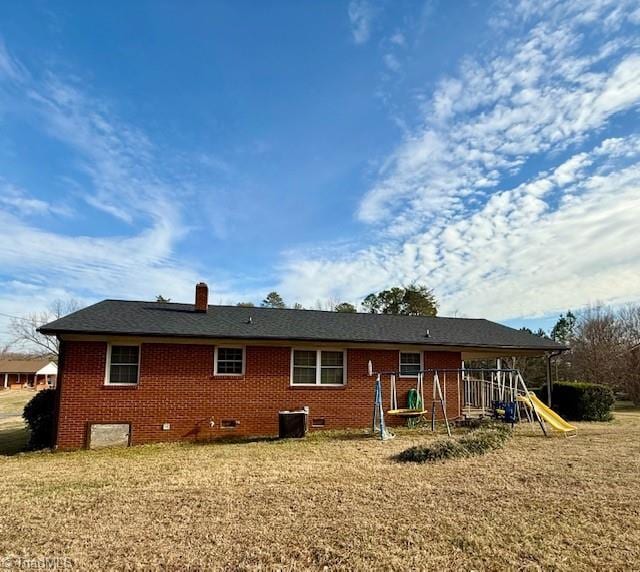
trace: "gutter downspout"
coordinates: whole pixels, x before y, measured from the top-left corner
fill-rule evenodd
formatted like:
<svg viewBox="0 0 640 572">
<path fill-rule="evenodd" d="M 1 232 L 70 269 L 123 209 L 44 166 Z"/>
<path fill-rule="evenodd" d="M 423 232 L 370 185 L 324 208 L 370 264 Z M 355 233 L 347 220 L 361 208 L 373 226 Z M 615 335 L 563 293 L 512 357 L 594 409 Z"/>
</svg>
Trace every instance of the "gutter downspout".
<svg viewBox="0 0 640 572">
<path fill-rule="evenodd" d="M 555 351 L 546 353 L 546 361 L 547 359 L 546 368 L 547 394 L 548 400 L 548 406 L 551 407 L 552 395 L 552 375 L 551 360 L 556 357 L 562 354 L 562 350 L 557 350 Z"/>
</svg>

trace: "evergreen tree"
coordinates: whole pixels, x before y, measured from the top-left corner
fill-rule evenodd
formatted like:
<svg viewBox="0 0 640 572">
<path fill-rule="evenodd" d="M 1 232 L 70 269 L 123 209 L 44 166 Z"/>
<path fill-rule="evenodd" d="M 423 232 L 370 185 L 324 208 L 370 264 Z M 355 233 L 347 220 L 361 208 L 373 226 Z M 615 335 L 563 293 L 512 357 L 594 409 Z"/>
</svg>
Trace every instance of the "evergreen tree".
<svg viewBox="0 0 640 572">
<path fill-rule="evenodd" d="M 560 314 L 560 317 L 554 326 L 551 332 L 551 338 L 556 341 L 566 344 L 573 338 L 576 324 L 576 317 L 570 310 L 564 315 Z"/>
<path fill-rule="evenodd" d="M 352 304 L 347 302 L 343 302 L 338 304 L 334 307 L 334 312 L 347 313 L 356 313 L 357 311 L 356 307 Z"/>
<path fill-rule="evenodd" d="M 277 308 L 286 308 L 284 301 L 280 295 L 275 291 L 271 291 L 262 302 L 262 307 Z"/>
<path fill-rule="evenodd" d="M 375 293 L 370 294 L 363 300 L 362 305 L 365 311 L 369 313 L 396 314 L 422 316 L 437 316 L 438 303 L 432 290 L 423 285 L 411 284 L 405 288 L 401 287 L 395 287 Z"/>
</svg>

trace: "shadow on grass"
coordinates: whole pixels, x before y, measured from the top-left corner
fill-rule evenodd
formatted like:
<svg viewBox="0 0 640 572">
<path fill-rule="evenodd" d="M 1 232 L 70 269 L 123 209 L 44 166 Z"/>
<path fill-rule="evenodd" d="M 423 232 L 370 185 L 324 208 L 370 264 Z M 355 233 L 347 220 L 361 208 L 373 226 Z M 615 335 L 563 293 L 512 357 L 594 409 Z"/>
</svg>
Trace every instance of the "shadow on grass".
<svg viewBox="0 0 640 572">
<path fill-rule="evenodd" d="M 374 436 L 370 430 L 366 431 L 353 431 L 331 432 L 318 432 L 312 433 L 309 437 L 310 440 L 319 441 L 349 441 L 370 440 L 373 436 L 379 438 L 378 434 Z"/>
<path fill-rule="evenodd" d="M 179 444 L 189 446 L 220 444 L 240 444 L 238 445 L 257 443 L 282 442 L 284 441 L 275 436 L 259 437 L 260 436 L 252 437 L 248 436 L 244 437 L 231 435 L 204 439 L 198 439 L 186 441 L 178 441 Z"/>
<path fill-rule="evenodd" d="M 0 456 L 11 456 L 27 450 L 27 446 L 29 435 L 28 430 L 24 425 L 14 424 L 10 424 L 6 425 L 0 425 Z"/>
<path fill-rule="evenodd" d="M 627 401 L 619 400 L 614 403 L 613 412 L 640 412 L 640 405 L 636 405 L 631 401 Z"/>
<path fill-rule="evenodd" d="M 246 445 L 258 443 L 288 444 L 295 443 L 310 443 L 334 441 L 347 441 L 368 440 L 372 438 L 371 432 L 362 430 L 345 430 L 335 431 L 324 430 L 320 431 L 309 431 L 304 438 L 280 438 L 277 436 L 235 436 L 231 435 L 206 439 L 200 439 L 182 442 L 186 445 L 198 445 L 229 444 Z"/>
</svg>

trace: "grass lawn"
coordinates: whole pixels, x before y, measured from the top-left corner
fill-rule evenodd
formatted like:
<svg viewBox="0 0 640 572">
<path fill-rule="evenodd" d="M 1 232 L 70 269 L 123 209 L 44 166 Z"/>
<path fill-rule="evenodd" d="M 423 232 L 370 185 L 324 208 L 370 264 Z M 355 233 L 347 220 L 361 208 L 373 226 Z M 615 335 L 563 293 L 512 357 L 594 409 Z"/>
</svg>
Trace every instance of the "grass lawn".
<svg viewBox="0 0 640 572">
<path fill-rule="evenodd" d="M 26 389 L 10 389 L 6 390 L 0 390 L 0 417 L 9 416 L 9 415 L 14 416 L 21 417 L 24 407 L 29 400 L 36 394 L 36 390 Z"/>
<path fill-rule="evenodd" d="M 35 394 L 35 390 L 23 389 L 18 390 L 6 390 L 0 391 L 0 455 L 12 455 L 25 449 L 28 441 L 28 431 L 22 418 L 23 409 L 26 404 Z"/>
<path fill-rule="evenodd" d="M 315 434 L 303 441 L 268 441 L 228 444 L 165 444 L 124 449 L 65 453 L 32 453 L 0 458 L 3 492 L 0 498 L 0 558 L 10 554 L 34 558 L 46 556 L 69 557 L 79 569 L 221 569 L 391 569 L 544 570 L 631 569 L 640 562 L 640 411 L 624 411 L 610 424 L 578 424 L 577 438 L 546 438 L 529 426 L 521 426 L 504 448 L 484 456 L 431 465 L 399 464 L 391 456 L 407 447 L 434 439 L 428 431 L 402 431 L 394 441 L 383 443 L 357 432 Z"/>
</svg>

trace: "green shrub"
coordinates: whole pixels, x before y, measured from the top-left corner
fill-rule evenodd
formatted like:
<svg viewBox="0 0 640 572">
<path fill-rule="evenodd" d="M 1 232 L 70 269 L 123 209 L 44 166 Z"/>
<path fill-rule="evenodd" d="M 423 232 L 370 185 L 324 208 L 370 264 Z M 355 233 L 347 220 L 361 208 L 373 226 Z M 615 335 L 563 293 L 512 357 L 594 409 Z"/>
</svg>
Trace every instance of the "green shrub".
<svg viewBox="0 0 640 572">
<path fill-rule="evenodd" d="M 537 388 L 529 388 L 530 390 L 534 392 L 537 397 L 546 404 L 548 404 L 548 400 L 547 397 L 548 393 L 546 384 L 542 386 Z"/>
<path fill-rule="evenodd" d="M 438 440 L 428 445 L 410 447 L 398 454 L 396 458 L 402 462 L 431 462 L 455 458 L 461 458 L 484 454 L 488 452 L 502 447 L 511 434 L 510 428 L 505 425 L 490 425 L 473 431 L 457 439 L 451 438 Z"/>
<path fill-rule="evenodd" d="M 51 389 L 45 389 L 37 393 L 24 407 L 23 416 L 30 429 L 29 448 L 33 450 L 52 447 L 54 438 L 54 428 L 55 390 Z"/>
<path fill-rule="evenodd" d="M 615 400 L 614 394 L 611 388 L 602 385 L 578 382 L 558 382 L 553 385 L 552 394 L 552 408 L 563 417 L 569 420 L 580 421 L 608 421 L 612 419 L 611 411 Z"/>
</svg>

